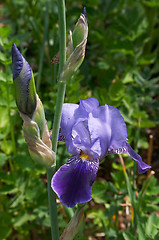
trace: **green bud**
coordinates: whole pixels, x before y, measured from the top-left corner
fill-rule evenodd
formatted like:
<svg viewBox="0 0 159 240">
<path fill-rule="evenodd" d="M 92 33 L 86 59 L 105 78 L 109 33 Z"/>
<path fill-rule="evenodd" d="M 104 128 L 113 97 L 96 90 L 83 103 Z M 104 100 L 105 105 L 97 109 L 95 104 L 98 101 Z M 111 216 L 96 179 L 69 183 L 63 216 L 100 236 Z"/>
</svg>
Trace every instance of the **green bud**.
<svg viewBox="0 0 159 240">
<path fill-rule="evenodd" d="M 54 152 L 52 150 L 52 144 L 50 138 L 49 132 L 47 127 L 46 120 L 45 122 L 45 126 L 42 139 L 41 139 L 40 135 L 40 131 L 38 126 L 36 122 L 29 118 L 27 115 L 20 113 L 21 116 L 24 122 L 23 127 L 23 129 L 25 140 L 28 145 L 29 152 L 32 158 L 37 162 L 45 166 L 46 167 L 51 167 L 55 165 L 55 160 L 56 156 Z"/>
<path fill-rule="evenodd" d="M 43 105 L 39 98 L 37 94 L 36 95 L 36 101 L 37 103 L 36 108 L 33 114 L 32 119 L 34 121 L 37 123 L 40 131 L 40 137 L 42 138 L 45 127 L 45 115 Z"/>
<path fill-rule="evenodd" d="M 69 42 L 67 52 L 70 53 L 66 62 L 63 70 L 60 77 L 60 82 L 65 82 L 69 79 L 71 78 L 75 71 L 79 68 L 83 61 L 85 56 L 85 50 L 87 41 L 88 31 L 88 26 L 86 17 L 86 13 L 84 10 L 84 13 L 82 13 L 77 23 L 73 32 L 73 35 L 70 31 Z"/>
</svg>

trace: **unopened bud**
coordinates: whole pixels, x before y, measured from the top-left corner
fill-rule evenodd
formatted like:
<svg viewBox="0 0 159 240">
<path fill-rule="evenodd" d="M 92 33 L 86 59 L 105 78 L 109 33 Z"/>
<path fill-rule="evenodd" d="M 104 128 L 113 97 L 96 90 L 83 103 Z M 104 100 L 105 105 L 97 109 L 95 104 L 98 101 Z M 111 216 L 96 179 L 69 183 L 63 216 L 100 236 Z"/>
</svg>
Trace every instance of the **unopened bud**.
<svg viewBox="0 0 159 240">
<path fill-rule="evenodd" d="M 82 63 L 84 59 L 88 33 L 88 26 L 86 16 L 86 10 L 84 7 L 84 11 L 81 15 L 76 24 L 73 34 L 70 31 L 68 51 L 70 54 L 64 66 L 64 68 L 61 74 L 60 78 L 60 82 L 65 82 L 69 79 L 71 78 L 75 71 L 79 68 Z"/>
<path fill-rule="evenodd" d="M 12 54 L 13 74 L 13 84 L 15 89 L 15 93 L 16 103 L 19 110 L 21 112 L 31 117 L 36 107 L 36 93 L 34 79 L 33 74 L 31 68 L 29 64 L 24 58 L 19 51 L 15 44 L 13 42 L 12 49 Z"/>
</svg>

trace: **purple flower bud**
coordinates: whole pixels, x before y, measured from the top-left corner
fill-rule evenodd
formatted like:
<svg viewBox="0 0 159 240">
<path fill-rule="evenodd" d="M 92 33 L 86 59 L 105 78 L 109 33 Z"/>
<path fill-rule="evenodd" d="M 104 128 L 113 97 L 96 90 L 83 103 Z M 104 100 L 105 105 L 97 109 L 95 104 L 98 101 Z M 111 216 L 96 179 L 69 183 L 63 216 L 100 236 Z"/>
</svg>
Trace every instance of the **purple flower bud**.
<svg viewBox="0 0 159 240">
<path fill-rule="evenodd" d="M 21 54 L 15 44 L 13 42 L 12 49 L 12 54 L 13 74 L 13 82 L 15 90 L 15 95 L 17 107 L 18 107 L 19 111 L 31 117 L 33 114 L 36 107 L 36 93 L 34 79 L 32 71 L 30 66 L 28 63 Z"/>
</svg>

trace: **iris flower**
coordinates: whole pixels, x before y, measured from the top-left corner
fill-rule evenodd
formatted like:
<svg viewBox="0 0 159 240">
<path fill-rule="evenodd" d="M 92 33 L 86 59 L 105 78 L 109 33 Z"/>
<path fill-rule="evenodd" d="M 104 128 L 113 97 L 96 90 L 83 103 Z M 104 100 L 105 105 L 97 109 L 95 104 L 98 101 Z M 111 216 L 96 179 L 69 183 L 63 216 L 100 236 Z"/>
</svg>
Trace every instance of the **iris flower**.
<svg viewBox="0 0 159 240">
<path fill-rule="evenodd" d="M 90 201 L 92 198 L 92 186 L 96 177 L 100 161 L 108 154 L 114 153 L 119 154 L 126 153 L 138 163 L 138 173 L 140 174 L 145 172 L 151 167 L 142 161 L 141 157 L 135 152 L 127 142 L 127 132 L 126 125 L 122 116 L 116 108 L 108 105 L 100 106 L 97 99 L 93 98 L 91 98 L 84 100 L 80 100 L 80 104 L 65 103 L 62 110 L 61 127 L 59 137 L 59 139 L 65 140 L 68 152 L 73 155 L 68 159 L 67 163 L 60 167 L 53 177 L 51 183 L 52 188 L 59 198 L 63 205 L 68 207 L 72 207 L 78 204 Z"/>
</svg>

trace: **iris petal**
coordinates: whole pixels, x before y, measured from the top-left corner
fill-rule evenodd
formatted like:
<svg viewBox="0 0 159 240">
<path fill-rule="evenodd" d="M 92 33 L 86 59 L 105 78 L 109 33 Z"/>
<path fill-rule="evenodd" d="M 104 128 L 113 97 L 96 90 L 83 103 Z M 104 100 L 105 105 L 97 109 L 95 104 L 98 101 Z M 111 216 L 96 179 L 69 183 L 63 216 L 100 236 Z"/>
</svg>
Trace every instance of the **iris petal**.
<svg viewBox="0 0 159 240">
<path fill-rule="evenodd" d="M 127 132 L 126 125 L 124 119 L 121 114 L 119 110 L 114 107 L 107 105 L 105 105 L 105 106 L 107 110 L 107 114 L 109 114 L 111 129 L 111 137 L 109 145 L 109 148 L 119 148 L 124 147 L 125 143 L 127 139 Z"/>
<path fill-rule="evenodd" d="M 140 174 L 144 173 L 149 169 L 152 167 L 143 162 L 141 157 L 134 151 L 128 143 L 126 143 L 127 154 L 132 158 L 138 163 L 138 173 Z"/>
<path fill-rule="evenodd" d="M 147 170 L 151 168 L 152 167 L 143 162 L 141 157 L 132 149 L 130 145 L 126 142 L 125 145 L 126 146 L 121 148 L 108 150 L 107 154 L 115 153 L 116 154 L 123 154 L 123 153 L 127 154 L 132 158 L 138 163 L 138 173 L 141 174 L 146 172 Z"/>
<path fill-rule="evenodd" d="M 65 137 L 70 133 L 71 129 L 75 122 L 74 115 L 75 110 L 80 106 L 77 104 L 66 103 L 64 104 L 63 105 L 62 112 L 61 121 L 61 125 L 60 123 L 61 129 L 61 135 L 63 135 Z"/>
<path fill-rule="evenodd" d="M 77 204 L 87 202 L 91 200 L 92 198 L 92 186 L 95 180 L 97 171 L 98 171 L 99 161 L 97 160 L 83 160 L 78 156 L 72 156 L 65 165 L 61 166 L 60 168 L 55 174 L 52 179 L 52 180 L 51 184 L 52 188 L 58 196 L 63 205 L 67 206 L 68 207 L 73 207 Z"/>
</svg>

